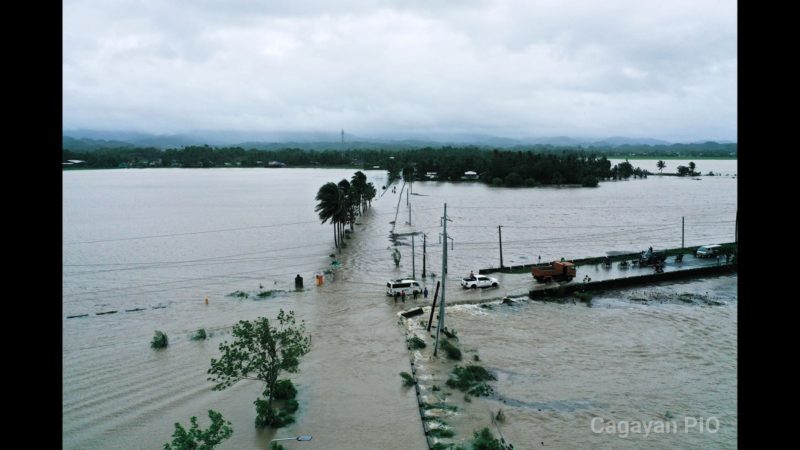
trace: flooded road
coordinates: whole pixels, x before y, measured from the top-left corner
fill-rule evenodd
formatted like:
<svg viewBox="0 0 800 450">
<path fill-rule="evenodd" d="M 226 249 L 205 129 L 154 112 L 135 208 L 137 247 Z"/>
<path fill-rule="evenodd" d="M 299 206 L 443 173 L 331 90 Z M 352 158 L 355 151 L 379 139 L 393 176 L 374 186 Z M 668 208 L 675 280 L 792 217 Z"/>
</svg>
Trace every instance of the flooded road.
<svg viewBox="0 0 800 450">
<path fill-rule="evenodd" d="M 498 189 L 478 184 L 415 183 L 410 196 L 412 224 L 402 217 L 409 210 L 398 194 L 387 193 L 360 219 L 346 250 L 334 256 L 342 265 L 320 286 L 313 286 L 314 275 L 332 267 L 333 227 L 320 224 L 314 211 L 316 190 L 324 183 L 351 177 L 356 169 L 146 169 L 128 170 L 70 171 L 63 173 L 63 448 L 159 448 L 170 440 L 174 421 L 186 425 L 193 414 L 205 425 L 207 409 L 218 410 L 233 423 L 234 435 L 220 449 L 268 448 L 268 439 L 308 433 L 315 437 L 302 448 L 425 448 L 414 392 L 402 387 L 397 372 L 409 370 L 408 355 L 396 313 L 415 302 L 399 305 L 384 294 L 385 280 L 420 274 L 423 254 L 417 238 L 413 271 L 410 237 L 400 239 L 400 267 L 392 262 L 390 232 L 397 213 L 396 232 L 417 231 L 427 232 L 427 270 L 437 275 L 424 281 L 431 291 L 441 276 L 441 246 L 437 244 L 442 204 L 447 201 L 453 242 L 448 279 L 448 300 L 498 297 L 532 283 L 529 277 L 492 291 L 463 292 L 456 281 L 471 270 L 497 265 L 497 226 L 502 224 L 505 264 L 523 264 L 534 258 L 597 256 L 606 252 L 680 245 L 681 217 L 686 216 L 686 245 L 695 245 L 732 240 L 736 207 L 736 179 L 712 176 L 698 181 L 670 178 L 601 183 L 599 188 Z M 297 422 L 277 432 L 257 432 L 254 426 L 254 400 L 262 388 L 259 383 L 243 382 L 223 392 L 214 392 L 206 378 L 210 361 L 236 321 L 275 316 L 280 308 L 295 310 L 312 336 L 312 350 L 302 361 L 299 373 L 291 377 L 299 387 Z M 237 290 L 255 293 L 262 289 L 281 291 L 264 300 L 238 299 L 226 295 Z M 148 348 L 155 330 L 167 332 L 171 344 L 163 351 Z M 574 318 L 567 314 L 549 324 L 555 329 L 569 329 Z M 365 171 L 379 190 L 385 182 L 385 172 Z M 203 327 L 212 335 L 207 341 L 190 341 L 190 334 Z M 299 273 L 305 280 L 305 290 L 295 293 L 293 279 Z M 727 326 L 724 316 L 714 326 Z"/>
</svg>

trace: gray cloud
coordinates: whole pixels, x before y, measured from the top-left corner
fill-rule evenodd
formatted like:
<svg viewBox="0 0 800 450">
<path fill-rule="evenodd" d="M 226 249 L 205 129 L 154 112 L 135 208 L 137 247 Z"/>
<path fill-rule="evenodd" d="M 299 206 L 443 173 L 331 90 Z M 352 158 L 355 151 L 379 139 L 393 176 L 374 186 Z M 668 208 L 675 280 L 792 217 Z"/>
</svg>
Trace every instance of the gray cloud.
<svg viewBox="0 0 800 450">
<path fill-rule="evenodd" d="M 663 2 L 618 0 L 603 2 L 577 0 L 432 2 L 414 1 L 274 1 L 64 0 L 63 39 L 64 128 L 123 129 L 167 133 L 209 129 L 252 131 L 328 131 L 343 128 L 353 134 L 464 132 L 518 137 L 559 135 L 603 137 L 613 135 L 662 138 L 667 140 L 736 139 L 737 104 L 736 1 L 712 0 Z"/>
</svg>

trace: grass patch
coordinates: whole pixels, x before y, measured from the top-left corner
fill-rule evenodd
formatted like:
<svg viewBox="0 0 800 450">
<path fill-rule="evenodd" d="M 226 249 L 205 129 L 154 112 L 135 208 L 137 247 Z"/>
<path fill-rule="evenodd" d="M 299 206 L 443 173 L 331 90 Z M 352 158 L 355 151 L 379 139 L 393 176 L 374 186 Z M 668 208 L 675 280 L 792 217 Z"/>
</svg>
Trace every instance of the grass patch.
<svg viewBox="0 0 800 450">
<path fill-rule="evenodd" d="M 168 345 L 168 338 L 166 334 L 162 331 L 156 330 L 153 338 L 151 342 L 151 348 L 156 349 L 166 348 Z"/>
<path fill-rule="evenodd" d="M 426 347 L 426 343 L 420 338 L 416 336 L 410 337 L 407 341 L 409 348 L 413 350 L 425 348 Z"/>
<path fill-rule="evenodd" d="M 230 297 L 239 298 L 248 298 L 249 296 L 249 294 L 245 292 L 237 290 L 227 295 Z"/>
<path fill-rule="evenodd" d="M 404 381 L 403 382 L 404 386 L 412 386 L 416 383 L 412 376 L 409 373 L 405 372 L 400 372 L 400 376 L 402 377 Z"/>
<path fill-rule="evenodd" d="M 446 339 L 441 341 L 441 348 L 445 351 L 447 358 L 454 360 L 458 360 L 458 361 L 462 360 L 462 354 L 460 349 L 452 344 L 449 340 Z"/>
</svg>

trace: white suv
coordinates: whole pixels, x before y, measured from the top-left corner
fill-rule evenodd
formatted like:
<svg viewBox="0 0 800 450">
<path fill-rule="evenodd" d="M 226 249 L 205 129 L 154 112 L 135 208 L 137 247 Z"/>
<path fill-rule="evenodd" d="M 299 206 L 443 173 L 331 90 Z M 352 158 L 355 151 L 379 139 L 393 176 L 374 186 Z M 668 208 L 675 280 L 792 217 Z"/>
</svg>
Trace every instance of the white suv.
<svg viewBox="0 0 800 450">
<path fill-rule="evenodd" d="M 477 275 L 473 277 L 463 278 L 461 282 L 461 286 L 465 288 L 476 289 L 474 288 L 494 287 L 498 287 L 498 282 L 496 278 L 486 276 L 482 275 Z"/>
<path fill-rule="evenodd" d="M 721 245 L 706 245 L 698 248 L 695 254 L 696 257 L 701 258 L 708 258 L 715 257 L 720 254 L 721 249 Z"/>
<path fill-rule="evenodd" d="M 389 296 L 393 296 L 402 292 L 405 292 L 407 296 L 409 295 L 413 295 L 414 292 L 420 293 L 422 292 L 422 288 L 418 282 L 412 279 L 398 279 L 388 281 L 386 285 L 387 287 L 386 294 Z"/>
</svg>

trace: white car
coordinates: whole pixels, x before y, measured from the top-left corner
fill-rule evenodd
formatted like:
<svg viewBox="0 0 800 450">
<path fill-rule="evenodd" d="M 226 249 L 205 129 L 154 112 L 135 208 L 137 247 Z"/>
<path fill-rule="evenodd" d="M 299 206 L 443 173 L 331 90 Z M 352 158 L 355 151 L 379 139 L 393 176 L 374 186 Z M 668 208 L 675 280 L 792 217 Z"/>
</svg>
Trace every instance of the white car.
<svg viewBox="0 0 800 450">
<path fill-rule="evenodd" d="M 699 258 L 708 258 L 715 257 L 720 254 L 721 249 L 721 245 L 713 244 L 715 245 L 707 245 L 701 246 L 696 250 L 695 256 Z"/>
<path fill-rule="evenodd" d="M 461 282 L 462 287 L 467 288 L 473 289 L 477 288 L 494 287 L 498 287 L 498 280 L 495 278 L 482 275 L 477 275 L 473 277 L 463 278 Z"/>
</svg>

